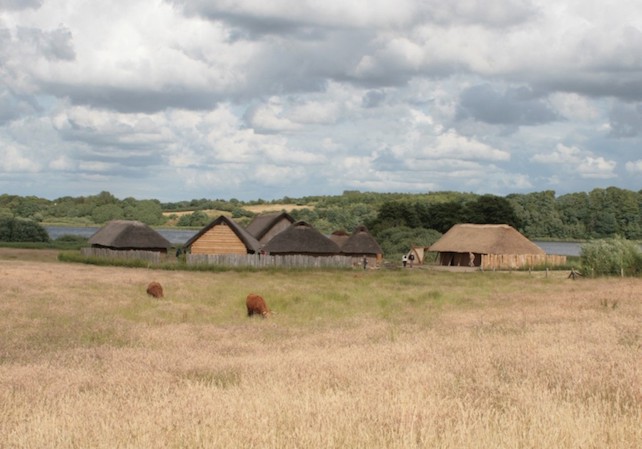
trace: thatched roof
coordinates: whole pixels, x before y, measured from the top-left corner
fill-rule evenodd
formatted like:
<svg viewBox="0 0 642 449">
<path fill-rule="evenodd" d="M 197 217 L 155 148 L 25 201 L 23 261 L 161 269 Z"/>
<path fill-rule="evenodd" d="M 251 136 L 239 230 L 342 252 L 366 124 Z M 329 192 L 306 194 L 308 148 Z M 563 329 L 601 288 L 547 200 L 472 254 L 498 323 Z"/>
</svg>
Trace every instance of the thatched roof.
<svg viewBox="0 0 642 449">
<path fill-rule="evenodd" d="M 147 225 L 138 221 L 115 220 L 109 222 L 93 234 L 88 241 L 92 246 L 97 246 L 118 249 L 166 249 L 170 247 L 171 243 L 156 231 L 151 228 Z"/>
<path fill-rule="evenodd" d="M 246 227 L 247 231 L 258 240 L 261 240 L 267 232 L 283 219 L 287 220 L 291 223 L 294 223 L 294 218 L 285 212 L 275 212 L 277 213 L 257 214 Z"/>
<path fill-rule="evenodd" d="M 350 235 L 349 233 L 344 230 L 339 230 L 335 231 L 328 237 L 334 242 L 341 248 L 345 242 L 349 239 Z"/>
<path fill-rule="evenodd" d="M 458 224 L 454 226 L 430 247 L 430 251 L 439 252 L 490 254 L 545 254 L 545 251 L 533 243 L 511 226 L 504 224 Z"/>
<path fill-rule="evenodd" d="M 362 225 L 357 227 L 353 233 L 343 245 L 341 248 L 342 253 L 348 254 L 371 255 L 383 254 L 383 251 L 377 242 L 365 226 Z"/>
<path fill-rule="evenodd" d="M 203 228 L 186 242 L 183 247 L 188 248 L 197 240 L 212 228 L 223 223 L 225 223 L 236 235 L 251 253 L 255 253 L 259 251 L 261 245 L 256 238 L 255 238 L 236 222 L 227 216 L 221 215 Z"/>
<path fill-rule="evenodd" d="M 309 224 L 303 221 L 300 221 L 293 224 L 286 230 L 278 234 L 268 242 L 264 248 L 265 251 L 272 254 L 301 254 L 324 255 L 339 254 L 340 250 L 339 246 L 328 238 L 315 229 Z"/>
</svg>

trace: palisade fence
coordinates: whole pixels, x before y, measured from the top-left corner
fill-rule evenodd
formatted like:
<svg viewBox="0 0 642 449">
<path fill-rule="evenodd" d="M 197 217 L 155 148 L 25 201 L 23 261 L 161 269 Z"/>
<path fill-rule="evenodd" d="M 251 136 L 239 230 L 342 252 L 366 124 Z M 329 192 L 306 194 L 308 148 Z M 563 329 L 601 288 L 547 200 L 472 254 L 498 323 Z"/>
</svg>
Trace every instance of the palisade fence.
<svg viewBox="0 0 642 449">
<path fill-rule="evenodd" d="M 161 259 L 161 254 L 155 251 L 133 250 L 114 250 L 103 248 L 84 247 L 86 248 L 81 248 L 81 254 L 85 257 L 96 257 L 117 259 L 130 260 L 143 260 L 152 263 L 160 263 Z"/>
<path fill-rule="evenodd" d="M 499 270 L 525 268 L 544 267 L 553 267 L 566 264 L 567 260 L 566 256 L 562 255 L 539 255 L 527 254 L 523 255 L 515 254 L 483 254 L 481 268 L 484 270 Z"/>
<path fill-rule="evenodd" d="M 188 265 L 218 265 L 236 267 L 248 267 L 261 268 L 274 267 L 297 268 L 347 268 L 352 267 L 353 257 L 340 255 L 330 256 L 288 255 L 272 255 L 250 254 L 245 255 L 227 254 L 223 255 L 201 254 L 187 254 L 186 261 Z"/>
</svg>

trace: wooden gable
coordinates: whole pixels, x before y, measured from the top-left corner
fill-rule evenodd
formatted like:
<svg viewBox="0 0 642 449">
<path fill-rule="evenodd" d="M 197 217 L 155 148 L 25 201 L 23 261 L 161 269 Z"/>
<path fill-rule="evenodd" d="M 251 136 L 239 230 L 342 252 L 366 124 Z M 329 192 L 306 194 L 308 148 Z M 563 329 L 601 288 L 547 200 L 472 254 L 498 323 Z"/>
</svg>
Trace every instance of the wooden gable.
<svg viewBox="0 0 642 449">
<path fill-rule="evenodd" d="M 213 226 L 191 243 L 191 254 L 247 254 L 247 249 L 244 243 L 228 225 L 223 221 Z"/>
</svg>

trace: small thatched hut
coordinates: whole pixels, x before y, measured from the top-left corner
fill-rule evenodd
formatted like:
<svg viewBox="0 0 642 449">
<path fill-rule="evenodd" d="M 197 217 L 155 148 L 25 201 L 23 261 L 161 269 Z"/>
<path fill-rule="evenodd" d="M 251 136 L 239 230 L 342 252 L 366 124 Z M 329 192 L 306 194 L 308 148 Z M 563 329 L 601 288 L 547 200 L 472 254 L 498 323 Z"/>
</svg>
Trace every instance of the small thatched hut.
<svg viewBox="0 0 642 449">
<path fill-rule="evenodd" d="M 356 263 L 360 264 L 364 256 L 367 257 L 369 267 L 381 264 L 383 257 L 383 251 L 377 242 L 364 225 L 359 225 L 355 230 L 348 238 L 341 247 L 341 252 L 346 255 L 351 256 L 357 259 Z"/>
<path fill-rule="evenodd" d="M 286 212 L 281 212 L 279 213 L 257 214 L 246 227 L 246 231 L 250 233 L 262 245 L 266 244 L 269 241 L 276 235 L 285 230 L 296 220 Z"/>
<path fill-rule="evenodd" d="M 132 250 L 147 251 L 151 251 L 166 254 L 171 243 L 156 231 L 151 228 L 147 225 L 138 221 L 116 220 L 109 222 L 93 234 L 88 241 L 92 248 L 100 248 L 119 251 L 128 251 Z"/>
<path fill-rule="evenodd" d="M 440 265 L 453 266 L 480 267 L 484 269 L 512 269 L 530 266 L 545 265 L 549 260 L 544 250 L 533 243 L 511 226 L 504 224 L 458 224 L 454 226 L 430 247 L 430 251 L 439 253 L 438 261 Z M 562 263 L 556 259 L 553 263 Z M 558 258 L 564 256 L 548 256 Z"/>
<path fill-rule="evenodd" d="M 338 245 L 315 229 L 309 224 L 303 221 L 299 221 L 292 224 L 289 228 L 273 237 L 263 248 L 266 253 L 277 255 L 291 255 L 296 254 L 300 255 L 323 256 L 339 255 L 340 249 Z"/>
<path fill-rule="evenodd" d="M 258 252 L 261 246 L 259 242 L 248 232 L 242 227 L 228 217 L 221 215 L 203 228 L 185 243 L 183 247 L 185 251 L 194 254 L 253 254 Z"/>
</svg>

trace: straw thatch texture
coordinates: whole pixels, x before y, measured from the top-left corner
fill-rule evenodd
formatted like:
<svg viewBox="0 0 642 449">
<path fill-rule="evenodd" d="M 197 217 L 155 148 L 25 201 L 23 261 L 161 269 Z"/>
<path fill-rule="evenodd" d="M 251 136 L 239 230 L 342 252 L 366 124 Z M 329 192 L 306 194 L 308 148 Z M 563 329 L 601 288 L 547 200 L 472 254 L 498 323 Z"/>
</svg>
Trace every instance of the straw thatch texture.
<svg viewBox="0 0 642 449">
<path fill-rule="evenodd" d="M 287 229 L 296 220 L 286 212 L 281 212 L 279 213 L 272 213 L 256 215 L 246 227 L 246 231 L 262 244 L 266 243 L 279 233 Z"/>
<path fill-rule="evenodd" d="M 350 234 L 343 230 L 339 230 L 335 231 L 328 237 L 334 242 L 341 248 L 349 238 Z"/>
<path fill-rule="evenodd" d="M 430 251 L 443 252 L 485 254 L 535 254 L 544 255 L 545 251 L 533 243 L 511 226 L 504 224 L 456 224 L 430 247 Z"/>
<path fill-rule="evenodd" d="M 270 254 L 290 254 L 327 255 L 333 255 L 341 253 L 338 245 L 322 234 L 304 221 L 300 221 L 293 224 L 287 229 L 277 235 L 269 241 L 263 249 Z"/>
<path fill-rule="evenodd" d="M 161 235 L 147 225 L 138 221 L 115 220 L 108 223 L 93 234 L 89 239 L 89 244 L 96 248 L 105 248 L 117 250 L 142 250 L 166 252 L 171 245 L 171 243 Z"/>
<path fill-rule="evenodd" d="M 383 252 L 380 246 L 365 226 L 362 225 L 357 227 L 351 236 L 346 241 L 341 248 L 342 253 L 354 255 L 381 255 Z"/>
<path fill-rule="evenodd" d="M 184 248 L 194 254 L 252 254 L 260 250 L 261 245 L 252 235 L 231 219 L 228 217 L 221 215 L 202 229 L 184 244 Z"/>
</svg>

